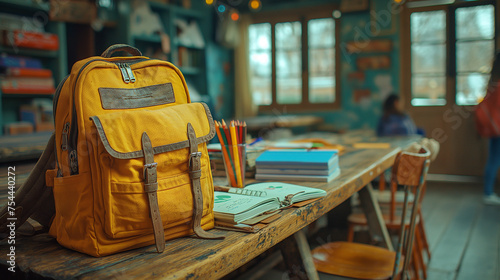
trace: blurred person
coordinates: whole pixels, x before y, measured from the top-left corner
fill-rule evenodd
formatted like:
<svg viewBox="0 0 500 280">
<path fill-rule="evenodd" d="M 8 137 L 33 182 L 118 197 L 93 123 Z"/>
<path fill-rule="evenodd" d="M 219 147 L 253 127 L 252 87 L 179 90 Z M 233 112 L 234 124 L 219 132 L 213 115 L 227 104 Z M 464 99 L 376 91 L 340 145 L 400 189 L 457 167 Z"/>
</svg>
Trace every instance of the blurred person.
<svg viewBox="0 0 500 280">
<path fill-rule="evenodd" d="M 399 96 L 393 93 L 388 96 L 384 102 L 383 107 L 383 114 L 378 124 L 376 132 L 377 132 L 377 136 L 389 136 L 404 135 L 421 134 L 413 121 L 401 108 L 402 107 Z"/>
<path fill-rule="evenodd" d="M 483 125 L 485 126 L 489 126 L 488 132 L 481 131 L 481 127 L 478 126 L 480 134 L 489 138 L 489 146 L 488 159 L 485 167 L 484 176 L 484 194 L 483 201 L 485 204 L 500 205 L 500 197 L 493 191 L 498 170 L 500 167 L 500 136 L 498 133 L 494 133 L 495 129 L 491 128 L 496 125 L 494 116 L 498 116 L 500 109 L 498 105 L 500 101 L 500 53 L 497 52 L 492 66 L 490 79 L 488 83 L 487 92 L 485 98 L 476 109 L 482 106 L 485 106 L 480 109 L 486 109 L 491 111 L 488 114 L 488 118 L 482 118 L 489 123 Z M 476 112 L 476 119 L 478 116 L 478 112 Z"/>
</svg>

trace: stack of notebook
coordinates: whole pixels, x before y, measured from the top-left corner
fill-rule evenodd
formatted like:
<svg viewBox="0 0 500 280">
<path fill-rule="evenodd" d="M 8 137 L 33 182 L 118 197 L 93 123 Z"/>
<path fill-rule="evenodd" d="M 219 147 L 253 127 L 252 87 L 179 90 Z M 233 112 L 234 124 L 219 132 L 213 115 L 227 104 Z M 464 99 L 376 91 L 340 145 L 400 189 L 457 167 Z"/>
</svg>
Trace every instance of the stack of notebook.
<svg viewBox="0 0 500 280">
<path fill-rule="evenodd" d="M 261 180 L 273 180 L 286 181 L 290 180 L 305 181 L 315 181 L 328 182 L 340 175 L 339 160 L 338 150 L 311 150 L 295 149 L 293 150 L 271 150 L 263 152 L 256 160 L 256 179 Z"/>
</svg>

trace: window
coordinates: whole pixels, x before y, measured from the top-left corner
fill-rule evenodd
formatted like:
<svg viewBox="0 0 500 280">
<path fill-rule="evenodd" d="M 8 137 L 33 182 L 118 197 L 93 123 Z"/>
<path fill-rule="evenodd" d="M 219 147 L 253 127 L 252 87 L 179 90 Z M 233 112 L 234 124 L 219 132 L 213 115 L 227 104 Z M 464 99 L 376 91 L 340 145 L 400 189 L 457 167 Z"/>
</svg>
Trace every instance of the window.
<svg viewBox="0 0 500 280">
<path fill-rule="evenodd" d="M 449 7 L 445 9 L 439 7 L 434 10 L 413 11 L 410 15 L 411 81 L 411 105 L 416 106 L 442 106 L 448 103 L 460 105 L 475 105 L 484 97 L 494 55 L 495 45 L 495 7 L 490 4 L 473 3 L 463 6 Z M 447 22 L 453 22 L 452 26 L 447 26 Z"/>
<path fill-rule="evenodd" d="M 412 101 L 412 105 L 416 106 L 429 105 L 445 105 L 446 81 L 446 16 L 444 11 L 434 11 L 430 12 L 421 12 L 411 14 L 411 45 Z"/>
<path fill-rule="evenodd" d="M 338 92 L 336 56 L 336 23 L 330 12 L 330 17 L 322 17 L 306 18 L 298 15 L 295 20 L 263 20 L 249 26 L 249 72 L 250 84 L 253 102 L 263 108 L 273 109 L 285 107 L 290 110 L 331 109 L 339 104 L 337 96 Z"/>
<path fill-rule="evenodd" d="M 458 8 L 456 11 L 456 18 L 455 22 L 456 30 L 456 70 L 457 74 L 456 83 L 456 101 L 457 105 L 475 105 L 483 98 L 485 94 L 495 50 L 494 37 L 495 30 L 494 9 L 493 5 Z"/>
</svg>

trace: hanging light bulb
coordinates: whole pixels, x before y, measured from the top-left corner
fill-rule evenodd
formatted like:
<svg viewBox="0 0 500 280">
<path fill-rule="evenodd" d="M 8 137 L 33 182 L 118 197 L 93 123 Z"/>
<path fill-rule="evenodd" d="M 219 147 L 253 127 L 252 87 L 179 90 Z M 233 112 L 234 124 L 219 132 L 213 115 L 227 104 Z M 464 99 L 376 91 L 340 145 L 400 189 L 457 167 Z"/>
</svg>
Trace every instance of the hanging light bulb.
<svg viewBox="0 0 500 280">
<path fill-rule="evenodd" d="M 231 13 L 231 16 L 230 16 L 233 21 L 237 21 L 239 18 L 239 14 L 237 10 L 233 10 Z"/>
<path fill-rule="evenodd" d="M 222 4 L 218 6 L 218 12 L 223 13 L 227 10 L 226 9 L 225 5 Z"/>
<path fill-rule="evenodd" d="M 342 14 L 340 10 L 335 10 L 332 12 L 332 15 L 335 19 L 339 19 L 340 18 Z"/>
<path fill-rule="evenodd" d="M 251 0 L 249 3 L 249 5 L 250 9 L 256 11 L 261 9 L 262 5 L 262 4 L 260 0 Z"/>
</svg>

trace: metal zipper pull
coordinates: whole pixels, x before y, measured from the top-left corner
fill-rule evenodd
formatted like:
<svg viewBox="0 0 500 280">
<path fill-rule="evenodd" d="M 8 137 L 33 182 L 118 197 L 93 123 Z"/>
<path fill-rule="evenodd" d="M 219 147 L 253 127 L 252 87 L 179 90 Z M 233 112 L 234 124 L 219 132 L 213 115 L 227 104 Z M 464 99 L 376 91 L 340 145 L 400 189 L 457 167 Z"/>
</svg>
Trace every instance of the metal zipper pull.
<svg viewBox="0 0 500 280">
<path fill-rule="evenodd" d="M 130 79 L 130 82 L 133 83 L 137 80 L 136 79 L 131 68 L 129 64 L 124 63 L 124 66 Z"/>
<path fill-rule="evenodd" d="M 125 68 L 125 65 L 121 63 L 117 63 L 118 67 L 120 70 L 122 74 L 122 77 L 125 83 L 130 83 L 130 78 Z"/>
<path fill-rule="evenodd" d="M 70 123 L 68 122 L 66 123 L 65 124 L 62 133 L 61 150 L 64 151 L 68 150 L 68 136 L 70 125 Z"/>
</svg>

